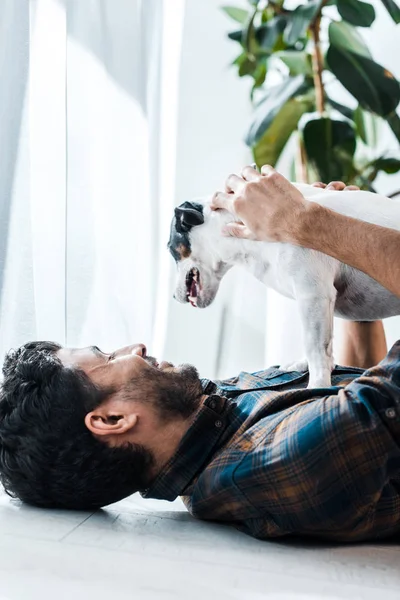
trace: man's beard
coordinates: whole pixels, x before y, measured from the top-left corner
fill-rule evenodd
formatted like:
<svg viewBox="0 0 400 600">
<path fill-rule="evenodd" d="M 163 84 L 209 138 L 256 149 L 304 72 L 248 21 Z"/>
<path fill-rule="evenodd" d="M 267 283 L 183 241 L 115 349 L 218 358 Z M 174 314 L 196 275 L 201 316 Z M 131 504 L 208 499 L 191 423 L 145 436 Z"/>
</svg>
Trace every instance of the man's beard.
<svg viewBox="0 0 400 600">
<path fill-rule="evenodd" d="M 126 395 L 128 399 L 151 403 L 157 410 L 161 419 L 169 421 L 175 418 L 187 419 L 199 409 L 203 392 L 197 369 L 191 365 L 184 364 L 173 370 L 162 371 L 155 367 L 157 361 L 151 357 L 146 357 L 146 361 L 155 368 L 151 371 L 133 378 L 126 386 Z"/>
</svg>

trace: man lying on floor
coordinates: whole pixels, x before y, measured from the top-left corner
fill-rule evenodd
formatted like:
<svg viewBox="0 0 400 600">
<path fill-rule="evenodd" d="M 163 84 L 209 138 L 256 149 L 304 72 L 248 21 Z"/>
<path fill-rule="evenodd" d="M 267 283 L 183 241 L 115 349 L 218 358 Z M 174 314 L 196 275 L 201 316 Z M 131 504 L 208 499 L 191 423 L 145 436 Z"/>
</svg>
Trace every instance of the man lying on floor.
<svg viewBox="0 0 400 600">
<path fill-rule="evenodd" d="M 92 510 L 113 503 L 139 490 L 146 497 L 174 500 L 180 494 L 191 513 L 196 517 L 228 523 L 260 539 L 295 534 L 341 541 L 355 541 L 388 537 L 400 531 L 400 341 L 380 364 L 363 373 L 363 369 L 336 367 L 332 377 L 333 386 L 326 389 L 307 389 L 307 373 L 283 372 L 274 367 L 254 374 L 245 373 L 224 382 L 201 380 L 194 366 L 175 366 L 149 357 L 143 344 L 123 348 L 109 356 L 96 347 L 68 350 L 50 342 L 32 342 L 9 354 L 5 361 L 0 406 L 0 476 L 7 492 L 37 506 Z M 400 295 L 400 233 L 356 221 L 330 212 L 316 216 L 328 224 L 323 237 L 320 228 L 306 228 L 310 207 L 286 180 L 273 177 L 276 187 L 265 194 L 267 182 L 251 186 L 251 194 L 261 194 L 261 201 L 242 203 L 239 216 L 247 228 L 252 228 L 252 214 L 258 210 L 256 235 L 264 214 L 266 226 L 273 221 L 273 234 L 280 239 L 314 247 L 322 244 L 327 252 L 361 268 Z M 375 364 L 382 353 L 383 331 L 381 323 L 363 324 L 349 323 L 348 328 L 348 361 L 352 364 Z M 364 262 L 373 247 L 373 260 Z M 392 264 L 396 265 L 397 278 L 391 271 Z"/>
</svg>

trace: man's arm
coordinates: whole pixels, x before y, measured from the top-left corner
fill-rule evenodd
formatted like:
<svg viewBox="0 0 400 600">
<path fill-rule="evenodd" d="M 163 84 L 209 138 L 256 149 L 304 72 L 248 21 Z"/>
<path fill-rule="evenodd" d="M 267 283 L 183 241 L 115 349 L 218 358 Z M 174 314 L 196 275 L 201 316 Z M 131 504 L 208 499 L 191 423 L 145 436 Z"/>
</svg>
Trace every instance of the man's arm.
<svg viewBox="0 0 400 600">
<path fill-rule="evenodd" d="M 337 213 L 305 199 L 301 193 L 288 181 L 271 167 L 264 166 L 261 174 L 251 167 L 245 167 L 241 177 L 231 174 L 226 183 L 226 192 L 215 194 L 211 208 L 223 208 L 237 216 L 240 222 L 229 225 L 225 228 L 225 234 L 237 237 L 257 240 L 286 242 L 318 250 L 362 271 L 367 274 L 393 293 L 400 297 L 400 232 L 354 219 Z"/>
<path fill-rule="evenodd" d="M 342 347 L 339 353 L 338 360 L 339 364 L 367 369 L 379 363 L 387 354 L 387 347 L 385 334 L 382 321 L 370 322 L 361 322 L 343 321 L 343 334 Z"/>
<path fill-rule="evenodd" d="M 310 203 L 309 210 L 303 212 L 302 217 L 293 229 L 291 243 L 307 247 L 322 252 L 366 273 L 394 294 L 400 296 L 400 232 L 395 230 L 368 223 L 336 213 L 315 203 Z"/>
</svg>

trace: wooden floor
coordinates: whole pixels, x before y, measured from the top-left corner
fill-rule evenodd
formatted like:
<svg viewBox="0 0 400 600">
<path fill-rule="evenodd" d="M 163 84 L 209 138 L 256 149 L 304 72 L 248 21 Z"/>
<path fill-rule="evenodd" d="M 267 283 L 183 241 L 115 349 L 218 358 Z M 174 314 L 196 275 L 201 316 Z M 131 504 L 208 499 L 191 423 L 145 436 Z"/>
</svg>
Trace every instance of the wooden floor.
<svg viewBox="0 0 400 600">
<path fill-rule="evenodd" d="M 400 545 L 390 544 L 352 546 L 337 546 L 295 542 L 265 542 L 254 540 L 228 527 L 193 520 L 178 501 L 172 504 L 142 499 L 136 495 L 107 509 L 93 514 L 43 511 L 24 506 L 0 493 L 0 600 L 151 600 L 155 599 L 188 600 L 259 600 L 264 598 L 280 600 L 348 599 L 353 600 L 400 600 Z"/>
</svg>

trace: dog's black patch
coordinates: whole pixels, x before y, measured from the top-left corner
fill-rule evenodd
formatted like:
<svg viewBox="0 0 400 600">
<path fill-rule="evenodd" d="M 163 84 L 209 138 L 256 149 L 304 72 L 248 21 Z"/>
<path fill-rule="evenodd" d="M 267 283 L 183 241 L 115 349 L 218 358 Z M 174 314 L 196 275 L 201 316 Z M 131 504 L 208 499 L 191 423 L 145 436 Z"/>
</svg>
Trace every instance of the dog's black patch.
<svg viewBox="0 0 400 600">
<path fill-rule="evenodd" d="M 187 201 L 175 208 L 175 215 L 171 224 L 170 238 L 168 244 L 168 248 L 174 259 L 177 262 L 190 256 L 191 250 L 190 237 L 189 235 L 192 227 L 197 226 L 204 223 L 203 206 L 200 204 Z"/>
</svg>

